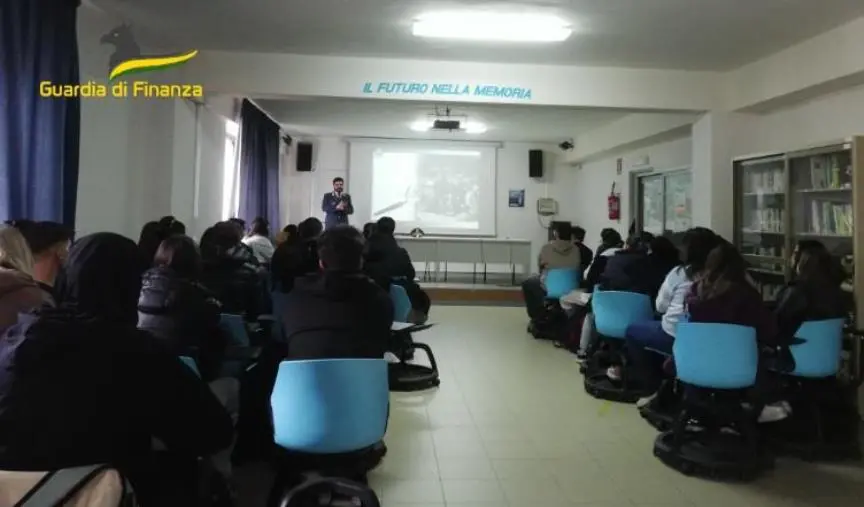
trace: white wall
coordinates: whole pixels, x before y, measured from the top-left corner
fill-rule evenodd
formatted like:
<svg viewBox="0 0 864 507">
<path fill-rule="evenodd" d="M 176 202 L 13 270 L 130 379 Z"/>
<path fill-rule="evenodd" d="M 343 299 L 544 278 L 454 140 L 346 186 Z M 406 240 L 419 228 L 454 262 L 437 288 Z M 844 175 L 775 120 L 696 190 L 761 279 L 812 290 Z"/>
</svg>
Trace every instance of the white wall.
<svg viewBox="0 0 864 507">
<path fill-rule="evenodd" d="M 864 85 L 828 95 L 765 115 L 753 116 L 749 123 L 747 135 L 740 141 L 736 151 L 740 155 L 773 151 L 787 151 L 839 140 L 850 136 L 864 134 Z"/>
<path fill-rule="evenodd" d="M 143 223 L 171 213 L 186 224 L 190 235 L 199 236 L 205 228 L 221 218 L 221 207 L 224 142 L 224 118 L 201 106 L 196 116 L 196 106 L 188 101 L 177 100 L 128 98 L 82 99 L 80 166 L 76 227 L 79 235 L 102 231 L 118 232 L 136 240 Z M 121 22 L 83 5 L 79 10 L 79 45 L 82 81 L 92 80 L 105 83 L 112 46 L 99 45 L 99 37 Z"/>
<path fill-rule="evenodd" d="M 636 150 L 583 164 L 580 169 L 575 169 L 574 190 L 570 204 L 574 217 L 572 221 L 585 228 L 587 233 L 586 243 L 593 248 L 599 241 L 600 230 L 609 227 L 616 229 L 625 237 L 636 210 L 630 206 L 631 199 L 630 172 L 649 169 L 655 172 L 662 172 L 689 167 L 692 162 L 692 139 L 688 136 L 644 147 Z M 607 199 L 614 181 L 616 185 L 616 191 L 621 193 L 621 219 L 616 221 L 608 220 L 607 207 Z M 617 174 L 617 158 L 623 158 L 622 175 Z M 638 165 L 646 156 L 648 160 L 648 165 Z"/>
</svg>

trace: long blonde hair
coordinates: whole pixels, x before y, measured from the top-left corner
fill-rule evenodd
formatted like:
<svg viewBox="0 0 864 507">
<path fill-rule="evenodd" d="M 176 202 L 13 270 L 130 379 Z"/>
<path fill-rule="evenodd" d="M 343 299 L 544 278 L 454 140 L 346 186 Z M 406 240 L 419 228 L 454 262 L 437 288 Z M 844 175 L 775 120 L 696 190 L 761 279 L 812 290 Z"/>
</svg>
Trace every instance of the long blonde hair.
<svg viewBox="0 0 864 507">
<path fill-rule="evenodd" d="M 35 262 L 31 251 L 24 237 L 15 227 L 8 225 L 2 225 L 0 228 L 0 266 L 20 271 L 30 276 L 33 276 L 34 266 Z"/>
</svg>

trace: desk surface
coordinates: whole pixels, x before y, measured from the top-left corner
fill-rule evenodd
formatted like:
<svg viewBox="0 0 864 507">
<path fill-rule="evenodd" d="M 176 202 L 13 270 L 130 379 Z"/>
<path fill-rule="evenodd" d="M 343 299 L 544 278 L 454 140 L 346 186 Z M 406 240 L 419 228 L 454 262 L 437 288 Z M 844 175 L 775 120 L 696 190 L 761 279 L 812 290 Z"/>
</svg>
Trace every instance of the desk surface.
<svg viewBox="0 0 864 507">
<path fill-rule="evenodd" d="M 530 244 L 532 241 L 521 239 L 517 239 L 485 237 L 452 237 L 430 236 L 417 237 L 407 236 L 396 236 L 397 241 L 418 241 L 441 242 L 449 241 L 450 242 L 469 242 L 474 243 L 478 242 L 503 243 Z"/>
</svg>

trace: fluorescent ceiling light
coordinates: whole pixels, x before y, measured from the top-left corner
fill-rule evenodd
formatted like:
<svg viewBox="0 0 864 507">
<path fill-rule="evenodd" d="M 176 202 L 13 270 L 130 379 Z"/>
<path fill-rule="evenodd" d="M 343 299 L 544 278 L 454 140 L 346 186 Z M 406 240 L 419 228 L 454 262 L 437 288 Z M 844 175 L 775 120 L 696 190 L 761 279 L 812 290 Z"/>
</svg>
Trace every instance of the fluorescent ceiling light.
<svg viewBox="0 0 864 507">
<path fill-rule="evenodd" d="M 464 129 L 466 133 L 471 134 L 481 134 L 486 132 L 487 130 L 486 126 L 482 123 L 469 121 L 465 123 Z"/>
<path fill-rule="evenodd" d="M 549 15 L 483 12 L 436 12 L 422 15 L 413 22 L 412 35 L 419 37 L 460 39 L 465 40 L 519 42 L 560 42 L 569 38 L 573 32 L 568 23 L 558 17 Z"/>
<path fill-rule="evenodd" d="M 432 121 L 426 120 L 419 120 L 414 122 L 410 126 L 411 130 L 417 132 L 425 132 L 431 129 L 433 124 Z"/>
</svg>

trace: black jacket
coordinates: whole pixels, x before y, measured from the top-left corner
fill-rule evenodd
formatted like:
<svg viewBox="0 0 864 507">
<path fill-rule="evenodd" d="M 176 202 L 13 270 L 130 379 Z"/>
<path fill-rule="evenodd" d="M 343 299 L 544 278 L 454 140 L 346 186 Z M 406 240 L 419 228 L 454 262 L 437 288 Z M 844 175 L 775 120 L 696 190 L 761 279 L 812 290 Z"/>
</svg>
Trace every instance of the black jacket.
<svg viewBox="0 0 864 507">
<path fill-rule="evenodd" d="M 223 256 L 204 260 L 201 282 L 215 297 L 222 305 L 222 312 L 227 313 L 244 315 L 247 320 L 252 321 L 256 320 L 258 316 L 269 312 L 269 302 L 264 277 L 257 269 L 241 259 L 227 256 Z"/>
<path fill-rule="evenodd" d="M 797 281 L 789 283 L 778 295 L 775 310 L 778 327 L 778 343 L 788 343 L 794 336 L 801 324 L 807 321 L 832 319 L 846 317 L 850 309 L 848 298 L 838 284 L 833 284 L 828 281 L 814 282 Z"/>
<path fill-rule="evenodd" d="M 376 234 L 369 239 L 366 250 L 364 262 L 364 272 L 377 283 L 384 288 L 388 287 L 393 278 L 404 278 L 412 282 L 416 275 L 415 269 L 406 250 L 400 247 L 393 236 Z"/>
<path fill-rule="evenodd" d="M 144 505 L 155 489 L 152 480 L 152 437 L 158 438 L 169 448 L 190 458 L 209 455 L 230 445 L 233 434 L 232 421 L 210 389 L 157 340 L 147 333 L 128 326 L 80 317 L 67 310 L 45 310 L 42 315 L 25 316 L 0 339 L 0 469 L 30 471 L 49 470 L 99 463 L 111 463 L 129 476 Z"/>
<path fill-rule="evenodd" d="M 388 294 L 362 273 L 335 273 L 316 274 L 296 279 L 294 290 L 287 294 L 276 310 L 279 314 L 288 344 L 289 359 L 361 358 L 382 358 L 387 348 L 394 316 L 394 309 Z"/>
<path fill-rule="evenodd" d="M 296 241 L 289 241 L 282 244 L 277 247 L 271 260 L 271 274 L 274 288 L 286 293 L 293 289 L 296 278 L 319 272 L 319 262 L 316 239 L 308 239 Z"/>
<path fill-rule="evenodd" d="M 226 341 L 219 327 L 221 307 L 217 300 L 201 285 L 190 280 L 182 278 L 170 269 L 161 267 L 148 270 L 142 277 L 142 287 L 138 303 L 138 328 L 149 332 L 166 343 L 172 352 L 178 355 L 189 355 L 196 358 L 203 378 L 210 380 L 215 378 L 224 357 Z"/>
<path fill-rule="evenodd" d="M 586 273 L 591 264 L 593 260 L 593 251 L 582 242 L 575 242 L 576 247 L 579 248 L 582 273 Z"/>
<path fill-rule="evenodd" d="M 617 252 L 606 260 L 604 269 L 599 278 L 599 282 L 603 290 L 624 291 L 628 291 L 637 292 L 638 284 L 639 280 L 636 279 L 634 266 L 644 261 L 647 257 L 646 253 L 625 249 Z"/>
</svg>

